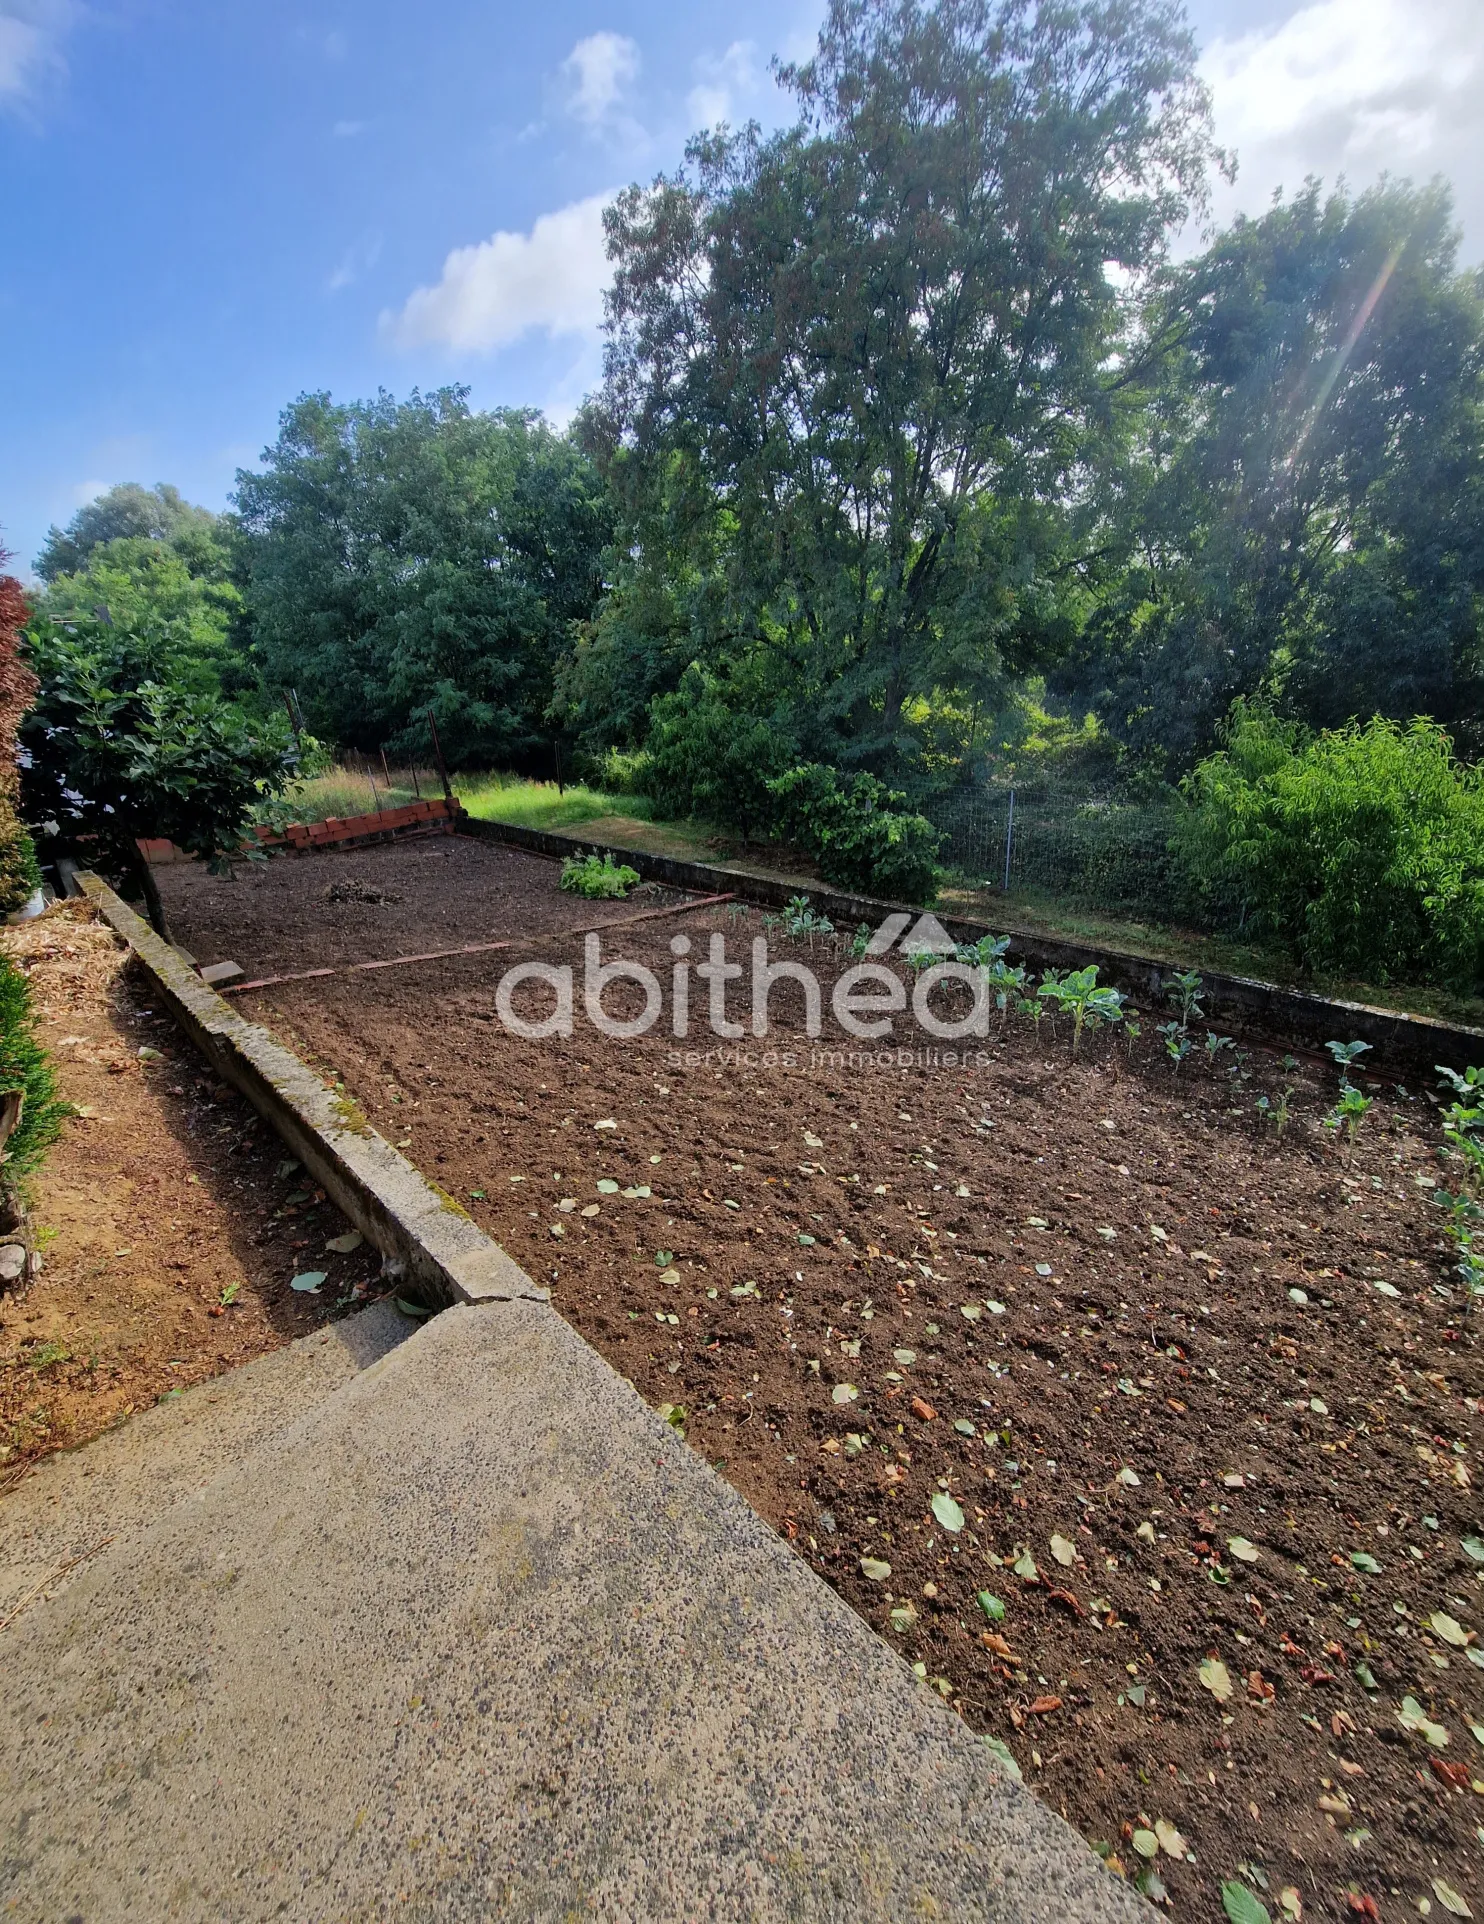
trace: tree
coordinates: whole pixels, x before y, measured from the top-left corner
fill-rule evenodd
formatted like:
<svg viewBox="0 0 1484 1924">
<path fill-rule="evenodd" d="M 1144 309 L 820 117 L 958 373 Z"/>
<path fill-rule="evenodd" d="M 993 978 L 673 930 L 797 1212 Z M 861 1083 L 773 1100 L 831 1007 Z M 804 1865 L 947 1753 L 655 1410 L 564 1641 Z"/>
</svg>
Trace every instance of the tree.
<svg viewBox="0 0 1484 1924">
<path fill-rule="evenodd" d="M 698 468 L 726 524 L 721 578 L 705 612 L 711 662 L 753 650 L 780 655 L 800 713 L 835 737 L 828 758 L 910 768 L 916 752 L 909 705 L 948 692 L 973 704 L 997 699 L 1007 671 L 1034 664 L 1060 620 L 1057 586 L 1088 446 L 1109 412 L 1107 362 L 1125 309 L 1110 263 L 1137 281 L 1161 259 L 1167 235 L 1201 196 L 1209 156 L 1208 107 L 1189 34 L 1166 0 L 897 0 L 833 0 L 814 60 L 781 73 L 802 106 L 799 125 L 766 141 L 755 130 L 694 141 L 683 173 L 621 196 L 607 217 L 615 274 L 604 402 L 628 458 L 660 488 L 680 455 Z"/>
<path fill-rule="evenodd" d="M 149 490 L 137 483 L 123 483 L 109 489 L 77 511 L 65 530 L 52 526 L 36 562 L 37 573 L 47 582 L 79 572 L 96 549 L 119 539 L 146 540 L 177 545 L 187 552 L 202 542 L 216 542 L 221 520 L 209 511 L 186 502 L 175 487 L 162 483 Z"/>
<path fill-rule="evenodd" d="M 220 693 L 238 679 L 239 659 L 233 628 L 241 618 L 242 595 L 229 576 L 230 552 L 224 543 L 195 531 L 185 548 L 146 536 L 122 536 L 92 548 L 76 572 L 57 574 L 37 600 L 30 620 L 33 631 L 58 626 L 80 632 L 113 625 L 129 633 L 138 649 L 149 656 L 152 676 L 195 693 Z"/>
<path fill-rule="evenodd" d="M 1484 745 L 1484 668 L 1479 599 L 1484 580 L 1484 287 L 1478 274 L 1459 275 L 1448 189 L 1387 182 L 1354 200 L 1313 183 L 1257 220 L 1239 219 L 1206 253 L 1169 275 L 1147 310 L 1144 349 L 1157 374 L 1121 475 L 1106 538 L 1122 555 L 1081 641 L 1057 675 L 1061 691 L 1092 703 L 1121 740 L 1177 773 L 1210 746 L 1234 697 L 1255 693 L 1310 725 L 1331 726 L 1377 713 L 1403 721 L 1421 712 L 1453 726 L 1476 751 Z"/>
<path fill-rule="evenodd" d="M 157 930 L 165 933 L 159 895 L 137 845 L 140 838 L 163 837 L 225 871 L 242 848 L 252 809 L 284 788 L 297 761 L 286 723 L 273 716 L 261 724 L 218 698 L 155 678 L 159 665 L 156 651 L 119 628 L 98 628 L 88 635 L 55 628 L 33 633 L 29 653 L 40 684 L 36 703 L 22 725 L 23 794 L 27 815 L 51 851 L 67 854 L 142 892 Z"/>
<path fill-rule="evenodd" d="M 585 456 L 530 409 L 474 414 L 461 388 L 399 402 L 383 394 L 375 402 L 337 405 L 325 394 L 302 397 L 286 412 L 262 473 L 239 473 L 237 496 L 253 660 L 266 686 L 296 688 L 312 728 L 342 743 L 370 748 L 386 743 L 426 752 L 425 708 L 432 706 L 450 761 L 548 766 L 554 672 L 575 623 L 591 614 L 601 583 L 599 560 L 610 530 L 601 483 Z"/>
</svg>

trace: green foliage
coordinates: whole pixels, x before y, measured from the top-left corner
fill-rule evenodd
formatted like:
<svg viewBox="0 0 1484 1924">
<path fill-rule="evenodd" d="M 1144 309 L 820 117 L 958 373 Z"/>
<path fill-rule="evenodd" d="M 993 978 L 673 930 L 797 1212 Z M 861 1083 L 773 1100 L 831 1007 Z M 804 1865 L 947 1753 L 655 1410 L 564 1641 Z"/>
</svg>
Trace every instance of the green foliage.
<svg viewBox="0 0 1484 1924">
<path fill-rule="evenodd" d="M 1239 219 L 1204 252 L 1155 283 L 1129 374 L 1148 383 L 1104 472 L 1103 525 L 1088 621 L 1051 677 L 1058 692 L 1095 708 L 1113 734 L 1145 759 L 1178 774 L 1208 750 L 1234 697 L 1262 692 L 1284 712 L 1319 727 L 1377 713 L 1401 722 L 1425 713 L 1483 746 L 1484 435 L 1484 286 L 1456 265 L 1457 231 L 1447 186 L 1388 181 L 1354 198 L 1310 184 L 1257 219 Z"/>
<path fill-rule="evenodd" d="M 917 903 L 931 900 L 936 891 L 935 857 L 940 835 L 924 817 L 906 811 L 906 794 L 889 790 L 873 776 L 863 773 L 847 778 L 821 764 L 800 764 L 768 783 L 780 832 L 816 857 L 823 877 L 843 887 Z"/>
<path fill-rule="evenodd" d="M 1423 720 L 1404 727 L 1381 719 L 1315 735 L 1239 703 L 1222 750 L 1201 764 L 1187 785 L 1191 809 L 1182 832 L 1185 858 L 1217 920 L 1242 916 L 1246 926 L 1314 970 L 1387 981 L 1393 976 L 1439 977 L 1468 988 L 1484 980 L 1484 776 L 1457 763 L 1445 731 Z"/>
<path fill-rule="evenodd" d="M 800 103 L 799 123 L 765 140 L 755 129 L 693 141 L 683 172 L 622 194 L 606 217 L 615 270 L 607 386 L 588 427 L 617 478 L 650 605 L 656 576 L 673 584 L 668 615 L 704 662 L 766 660 L 810 757 L 918 780 L 965 751 L 985 713 L 1003 703 L 1009 674 L 1052 653 L 1070 637 L 1078 519 L 1065 484 L 1107 428 L 1109 358 L 1124 312 L 1108 262 L 1137 277 L 1151 267 L 1201 189 L 1209 150 L 1206 97 L 1196 78 L 1194 43 L 1173 9 L 1154 0 L 1080 8 L 985 7 L 976 0 L 834 0 L 812 61 L 781 75 Z M 624 624 L 636 645 L 649 650 L 655 629 L 639 618 Z"/>
<path fill-rule="evenodd" d="M 220 864 L 237 850 L 255 805 L 281 790 L 294 770 L 295 756 L 286 722 L 273 716 L 262 725 L 212 695 L 192 693 L 157 679 L 155 651 L 114 628 L 86 637 L 57 630 L 33 638 L 30 658 L 41 683 L 36 703 L 19 734 L 29 765 L 22 770 L 25 813 L 47 840 L 119 877 L 141 875 L 136 838 L 168 837 L 185 850 Z"/>
<path fill-rule="evenodd" d="M 0 1096 L 22 1091 L 23 1103 L 20 1121 L 5 1146 L 2 1166 L 5 1179 L 13 1182 L 34 1172 L 61 1132 L 63 1119 L 71 1112 L 70 1106 L 58 1097 L 54 1072 L 37 1036 L 29 981 L 10 959 L 0 958 Z"/>
<path fill-rule="evenodd" d="M 579 894 L 588 899 L 623 899 L 640 878 L 638 871 L 627 865 L 616 864 L 610 854 L 593 854 L 583 857 L 571 856 L 564 862 L 560 878 L 561 890 Z"/>
<path fill-rule="evenodd" d="M 783 915 L 779 919 L 786 935 L 796 939 L 834 933 L 834 925 L 831 920 L 815 911 L 807 896 L 801 894 L 788 900 Z M 764 917 L 766 924 L 774 919 Z"/>
<path fill-rule="evenodd" d="M 1059 977 L 1052 971 L 1044 979 L 1037 993 L 1073 1016 L 1073 1054 L 1079 1053 L 1084 1028 L 1090 1021 L 1094 1026 L 1121 1021 L 1124 997 L 1112 987 L 1098 985 L 1098 965 L 1088 965 Z"/>
<path fill-rule="evenodd" d="M 176 488 L 163 483 L 150 490 L 137 483 L 123 483 L 109 489 L 76 512 L 65 531 L 52 526 L 36 562 L 37 571 L 45 583 L 55 583 L 88 568 L 97 550 L 118 541 L 157 543 L 188 559 L 221 546 L 223 520 L 209 511 L 186 502 Z"/>
<path fill-rule="evenodd" d="M 194 541 L 187 555 L 166 541 L 142 536 L 122 537 L 90 547 L 78 571 L 57 573 L 36 603 L 29 629 L 34 636 L 60 626 L 86 636 L 104 635 L 110 626 L 129 634 L 140 653 L 148 655 L 154 675 L 192 694 L 220 694 L 238 664 L 231 631 L 241 612 L 241 594 L 228 577 L 230 558 L 226 546 L 207 531 L 193 529 Z"/>
<path fill-rule="evenodd" d="M 533 409 L 472 413 L 464 389 L 448 388 L 432 394 L 338 406 L 325 394 L 303 396 L 285 412 L 262 473 L 239 473 L 237 493 L 253 662 L 269 688 L 295 687 L 310 727 L 343 745 L 426 756 L 426 708 L 434 709 L 445 753 L 452 766 L 538 766 L 547 773 L 560 720 L 549 719 L 557 660 L 568 646 L 570 625 L 592 615 L 610 512 L 595 470 L 569 439 L 556 435 Z"/>
<path fill-rule="evenodd" d="M 1346 1080 L 1341 1083 L 1339 1096 L 1335 1108 L 1324 1118 L 1324 1126 L 1337 1133 L 1343 1126 L 1350 1142 L 1354 1143 L 1360 1126 L 1375 1100 L 1367 1097 Z"/>
<path fill-rule="evenodd" d="M 648 759 L 642 774 L 644 790 L 661 814 L 677 817 L 694 816 L 740 829 L 745 839 L 772 826 L 776 812 L 770 781 L 796 759 L 797 749 L 786 730 L 748 704 L 749 691 L 693 663 L 686 671 L 678 690 L 653 702 Z"/>
</svg>

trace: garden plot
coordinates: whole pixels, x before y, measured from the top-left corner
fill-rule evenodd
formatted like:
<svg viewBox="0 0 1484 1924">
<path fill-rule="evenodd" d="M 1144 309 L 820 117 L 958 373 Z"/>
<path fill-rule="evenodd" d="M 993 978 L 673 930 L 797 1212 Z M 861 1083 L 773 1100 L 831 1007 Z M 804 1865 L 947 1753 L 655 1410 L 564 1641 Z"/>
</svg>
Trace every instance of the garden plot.
<svg viewBox="0 0 1484 1924">
<path fill-rule="evenodd" d="M 634 890 L 627 901 L 588 902 L 558 890 L 558 866 L 548 859 L 462 837 L 440 837 L 346 851 L 275 857 L 263 862 L 237 863 L 231 876 L 214 876 L 200 863 L 171 864 L 155 871 L 173 938 L 185 944 L 202 964 L 234 959 L 255 977 L 587 927 L 628 915 L 668 896 L 670 891 Z"/>
<path fill-rule="evenodd" d="M 1221 1885 L 1242 1883 L 1273 1916 L 1397 1915 L 1484 1901 L 1477 1827 L 1484 1816 L 1484 1559 L 1475 1486 L 1481 1384 L 1475 1339 L 1441 1239 L 1437 1113 L 1421 1091 L 1379 1085 L 1353 1144 L 1323 1126 L 1339 1084 L 1329 1063 L 1290 1068 L 1250 1037 L 1211 1056 L 1194 1018 L 1192 1054 L 1176 1072 L 1147 1010 L 1133 1049 L 1117 1027 L 1082 1038 L 1013 1015 L 971 1045 L 936 1042 L 899 1017 L 889 1060 L 853 1060 L 836 1033 L 811 1044 L 797 986 L 775 990 L 766 1038 L 674 1040 L 664 1022 L 642 1038 L 607 1039 L 581 1016 L 582 941 L 547 932 L 519 953 L 577 971 L 577 1021 L 570 1039 L 521 1040 L 502 1025 L 495 1001 L 506 954 L 281 986 L 241 1002 L 320 1067 L 553 1293 L 557 1306 L 964 1717 L 1012 1753 L 1028 1782 L 1145 1887 L 1191 1918 L 1222 1915 Z M 687 934 L 695 961 L 715 933 L 744 956 L 763 919 L 734 907 L 682 911 L 604 942 L 670 983 L 672 935 Z M 827 940 L 789 942 L 771 928 L 773 954 L 812 966 L 829 989 L 850 960 Z M 257 956 L 283 949 L 270 871 L 255 891 Z M 529 929 L 560 908 L 553 865 L 537 865 L 549 901 L 528 904 Z M 531 1018 L 551 1007 L 551 992 L 527 983 L 511 1005 Z M 615 983 L 605 1006 L 632 1016 L 643 1002 L 635 984 Z M 1281 1137 L 1271 1119 L 1288 1088 L 1290 1113 Z M 200 949 L 182 900 L 180 937 Z"/>
</svg>

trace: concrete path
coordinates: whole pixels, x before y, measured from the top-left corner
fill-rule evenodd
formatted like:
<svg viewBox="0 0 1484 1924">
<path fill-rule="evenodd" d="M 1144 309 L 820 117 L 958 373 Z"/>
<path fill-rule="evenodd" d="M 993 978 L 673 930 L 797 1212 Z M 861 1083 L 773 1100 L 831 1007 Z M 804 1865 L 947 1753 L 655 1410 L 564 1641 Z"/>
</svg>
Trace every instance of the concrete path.
<svg viewBox="0 0 1484 1924">
<path fill-rule="evenodd" d="M 1005 1774 L 992 1755 L 552 1310 L 517 1300 L 449 1310 L 363 1369 L 354 1354 L 293 1359 L 252 1422 L 227 1389 L 220 1437 L 190 1466 L 181 1423 L 134 1424 L 94 1446 L 101 1491 L 81 1533 L 113 1519 L 116 1539 L 0 1635 L 0 1916 L 48 1924 L 178 1919 L 841 1920 L 1132 1920 L 1149 1915 L 1071 1830 Z M 88 1474 L 83 1450 L 0 1512 L 0 1547 L 39 1563 L 80 1531 L 48 1524 Z M 150 1450 L 170 1461 L 152 1521 L 140 1515 Z"/>
</svg>

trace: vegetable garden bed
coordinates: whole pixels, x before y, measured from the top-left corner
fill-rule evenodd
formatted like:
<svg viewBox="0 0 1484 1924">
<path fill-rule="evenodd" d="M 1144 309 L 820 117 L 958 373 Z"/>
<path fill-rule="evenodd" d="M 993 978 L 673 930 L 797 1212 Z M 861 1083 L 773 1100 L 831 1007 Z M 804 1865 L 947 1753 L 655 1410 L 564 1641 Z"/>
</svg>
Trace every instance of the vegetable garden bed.
<svg viewBox="0 0 1484 1924">
<path fill-rule="evenodd" d="M 1117 1026 L 1083 1038 L 1014 1016 L 968 1046 L 935 1042 L 898 1017 L 889 1060 L 829 1032 L 811 1044 L 796 987 L 775 988 L 768 1036 L 607 1039 L 581 1020 L 582 942 L 569 933 L 595 906 L 559 893 L 557 865 L 457 843 L 339 858 L 405 899 L 418 864 L 434 864 L 460 932 L 519 935 L 517 951 L 278 986 L 239 1005 L 340 1081 L 374 1121 L 552 1291 L 557 1305 L 974 1727 L 1007 1747 L 1038 1792 L 1180 1916 L 1398 1917 L 1484 1904 L 1479 1825 L 1484 1821 L 1484 1557 L 1474 1485 L 1484 1383 L 1434 1194 L 1450 1180 L 1430 1090 L 1353 1078 L 1375 1101 L 1352 1142 L 1326 1127 L 1339 1079 L 1326 1061 L 1292 1065 L 1250 1035 L 1208 1057 L 1203 1027 L 1175 1072 L 1148 1010 L 1132 1049 Z M 308 899 L 297 862 L 232 885 L 183 868 L 161 874 L 175 933 L 206 961 L 215 943 L 254 973 L 285 958 L 345 957 L 350 917 L 386 945 L 373 907 Z M 517 1038 L 495 1013 L 499 975 L 523 955 L 577 970 L 579 1019 L 570 1040 Z M 616 929 L 604 946 L 668 980 L 680 920 Z M 744 955 L 763 918 L 734 904 L 684 913 L 695 960 L 715 932 Z M 791 940 L 770 928 L 773 956 L 809 964 L 828 988 L 850 959 L 831 937 Z M 632 1014 L 639 992 L 619 982 L 605 1003 Z"/>
</svg>

